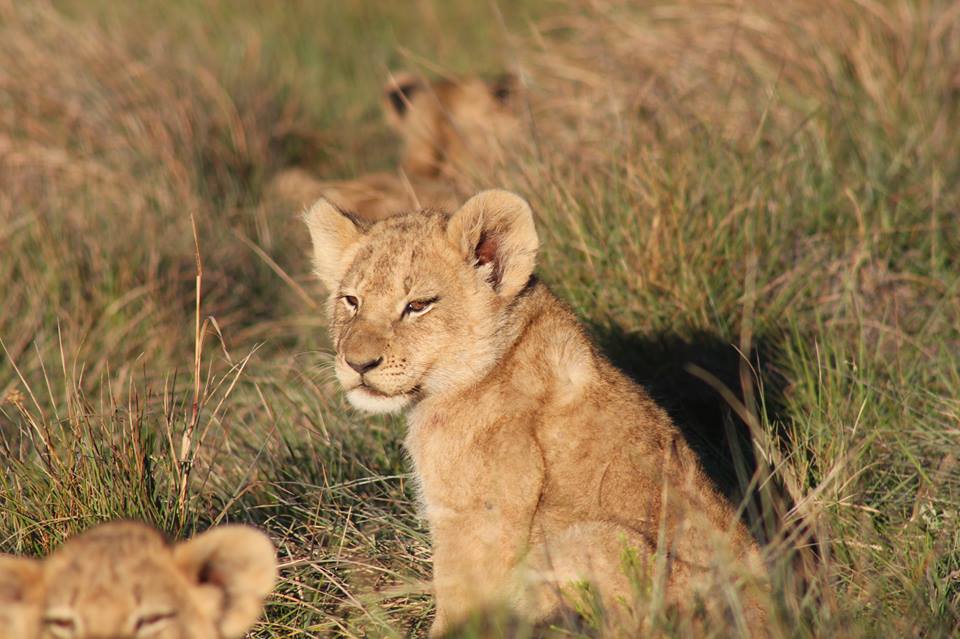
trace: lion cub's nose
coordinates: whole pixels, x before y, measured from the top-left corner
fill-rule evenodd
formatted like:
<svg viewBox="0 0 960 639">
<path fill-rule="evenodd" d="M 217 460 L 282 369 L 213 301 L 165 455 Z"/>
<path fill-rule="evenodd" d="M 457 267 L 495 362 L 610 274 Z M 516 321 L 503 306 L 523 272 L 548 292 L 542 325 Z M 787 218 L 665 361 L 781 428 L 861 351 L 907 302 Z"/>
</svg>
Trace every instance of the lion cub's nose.
<svg viewBox="0 0 960 639">
<path fill-rule="evenodd" d="M 352 361 L 346 358 L 346 362 L 353 370 L 362 375 L 378 366 L 384 361 L 382 356 L 375 359 L 359 362 Z"/>
</svg>

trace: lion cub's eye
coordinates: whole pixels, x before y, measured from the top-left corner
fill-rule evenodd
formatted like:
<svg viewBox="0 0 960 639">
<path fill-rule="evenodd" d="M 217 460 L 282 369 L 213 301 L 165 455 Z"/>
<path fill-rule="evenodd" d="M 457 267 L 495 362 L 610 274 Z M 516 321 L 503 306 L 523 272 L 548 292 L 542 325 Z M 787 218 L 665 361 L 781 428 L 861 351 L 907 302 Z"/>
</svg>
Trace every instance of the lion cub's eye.
<svg viewBox="0 0 960 639">
<path fill-rule="evenodd" d="M 408 303 L 404 309 L 403 316 L 414 316 L 422 314 L 429 310 L 434 305 L 438 298 L 430 298 L 432 299 L 415 300 Z"/>
<path fill-rule="evenodd" d="M 68 638 L 73 637 L 76 631 L 76 622 L 70 617 L 55 615 L 57 616 L 48 616 L 42 621 L 52 635 L 59 638 Z"/>
<path fill-rule="evenodd" d="M 175 613 L 165 611 L 145 614 L 136 619 L 135 626 L 135 632 L 137 637 L 146 637 L 162 629 L 168 622 L 174 618 Z"/>
<path fill-rule="evenodd" d="M 349 295 L 343 295 L 340 299 L 351 313 L 355 313 L 357 311 L 359 304 L 359 300 L 355 296 Z"/>
</svg>

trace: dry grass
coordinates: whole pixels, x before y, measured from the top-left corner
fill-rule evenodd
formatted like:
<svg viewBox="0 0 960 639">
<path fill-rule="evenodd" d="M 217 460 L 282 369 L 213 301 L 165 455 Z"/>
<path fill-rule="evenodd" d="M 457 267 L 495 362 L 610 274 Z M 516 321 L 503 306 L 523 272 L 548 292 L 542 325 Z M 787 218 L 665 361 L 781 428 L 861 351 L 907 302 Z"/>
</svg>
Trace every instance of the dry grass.
<svg viewBox="0 0 960 639">
<path fill-rule="evenodd" d="M 261 185 L 281 166 L 298 162 L 335 177 L 393 164 L 397 152 L 376 111 L 376 93 L 387 68 L 419 66 L 438 73 L 517 68 L 528 89 L 530 144 L 510 166 L 477 182 L 515 187 L 534 202 L 544 243 L 540 271 L 623 367 L 645 382 L 701 440 L 720 477 L 758 493 L 747 516 L 765 540 L 776 579 L 774 636 L 949 636 L 957 633 L 960 604 L 960 355 L 960 9 L 950 2 L 664 2 L 538 2 L 494 9 L 489 4 L 417 2 L 415 10 L 372 3 L 210 4 L 15 3 L 0 8 L 0 550 L 36 554 L 98 521 L 125 515 L 148 519 L 176 536 L 225 520 L 253 522 L 269 530 L 281 549 L 285 578 L 256 636 L 400 636 L 423 632 L 430 622 L 429 545 L 411 499 L 399 420 L 369 419 L 346 408 L 330 375 L 319 291 L 307 273 L 306 242 L 294 214 L 261 201 Z M 639 594 L 646 635 L 683 636 L 686 620 Z M 749 432 L 754 453 L 733 454 L 723 432 Z M 735 627 L 714 626 L 707 634 L 736 635 Z M 204 267 L 198 297 L 197 248 Z"/>
</svg>

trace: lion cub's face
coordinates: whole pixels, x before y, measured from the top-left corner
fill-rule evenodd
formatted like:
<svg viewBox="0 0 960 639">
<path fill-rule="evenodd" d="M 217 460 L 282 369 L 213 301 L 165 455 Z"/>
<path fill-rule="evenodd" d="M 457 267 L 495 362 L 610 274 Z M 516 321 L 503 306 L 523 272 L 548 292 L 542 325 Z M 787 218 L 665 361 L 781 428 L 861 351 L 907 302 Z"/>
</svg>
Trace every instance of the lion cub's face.
<svg viewBox="0 0 960 639">
<path fill-rule="evenodd" d="M 103 525 L 69 540 L 44 561 L 0 556 L 0 639 L 203 639 L 239 637 L 255 622 L 261 611 L 263 597 L 272 589 L 276 574 L 275 554 L 271 542 L 261 533 L 249 527 L 227 526 L 212 529 L 186 542 L 171 547 L 154 529 L 135 522 L 117 522 Z"/>
<path fill-rule="evenodd" d="M 315 270 L 330 291 L 331 334 L 336 350 L 335 371 L 350 401 L 359 408 L 373 412 L 394 412 L 422 397 L 459 387 L 487 374 L 500 354 L 498 333 L 504 311 L 527 284 L 532 275 L 538 242 L 529 205 L 520 197 L 504 191 L 486 191 L 472 198 L 453 215 L 426 211 L 389 218 L 365 228 L 324 199 L 319 201 L 305 215 L 313 242 Z"/>
</svg>

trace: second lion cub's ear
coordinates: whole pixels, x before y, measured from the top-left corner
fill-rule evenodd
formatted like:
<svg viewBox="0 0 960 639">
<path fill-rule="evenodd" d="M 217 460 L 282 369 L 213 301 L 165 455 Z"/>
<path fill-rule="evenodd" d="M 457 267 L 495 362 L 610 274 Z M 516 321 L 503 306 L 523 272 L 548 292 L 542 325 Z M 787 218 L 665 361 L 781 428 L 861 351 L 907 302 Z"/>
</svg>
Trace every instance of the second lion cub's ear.
<svg viewBox="0 0 960 639">
<path fill-rule="evenodd" d="M 42 564 L 36 560 L 4 555 L 0 555 L 0 639 L 17 639 L 35 636 L 38 632 L 39 617 L 44 585 Z"/>
<path fill-rule="evenodd" d="M 423 82 L 420 78 L 408 72 L 391 73 L 384 86 L 383 91 L 384 108 L 389 124 L 395 128 L 399 127 L 401 122 L 405 117 L 414 95 L 424 87 Z"/>
<path fill-rule="evenodd" d="M 229 525 L 214 528 L 175 546 L 173 552 L 176 564 L 184 576 L 196 589 L 199 600 L 214 616 L 222 637 L 229 638 L 242 636 L 256 621 L 261 613 L 264 599 L 272 590 L 277 578 L 276 554 L 272 543 L 266 535 L 249 526 Z"/>
<path fill-rule="evenodd" d="M 511 298 L 521 291 L 532 276 L 539 243 L 530 206 L 522 197 L 505 190 L 488 190 L 477 194 L 465 203 L 449 220 L 447 230 L 448 238 L 461 252 L 465 260 L 472 264 L 484 277 L 501 297 Z"/>
<path fill-rule="evenodd" d="M 314 252 L 313 261 L 316 273 L 330 293 L 334 293 L 347 266 L 346 257 L 349 250 L 362 236 L 362 231 L 355 220 L 332 203 L 324 198 L 320 198 L 303 215 L 310 233 Z"/>
</svg>

